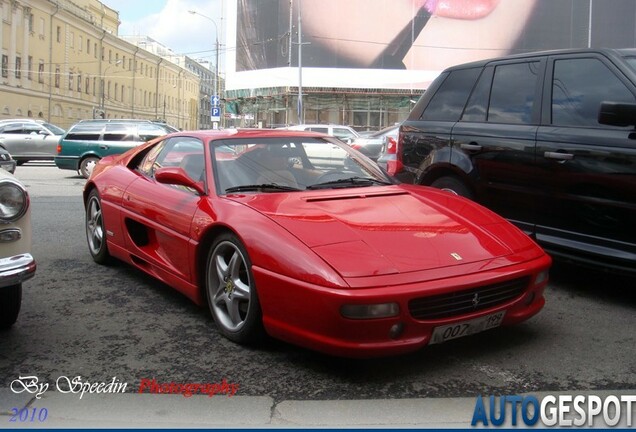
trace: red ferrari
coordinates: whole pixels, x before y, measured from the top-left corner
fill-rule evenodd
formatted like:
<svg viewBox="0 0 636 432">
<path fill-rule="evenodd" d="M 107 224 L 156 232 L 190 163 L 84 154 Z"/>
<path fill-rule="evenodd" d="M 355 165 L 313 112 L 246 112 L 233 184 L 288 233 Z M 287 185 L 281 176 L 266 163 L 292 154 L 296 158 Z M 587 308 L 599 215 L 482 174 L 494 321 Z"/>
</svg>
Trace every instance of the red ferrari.
<svg viewBox="0 0 636 432">
<path fill-rule="evenodd" d="M 334 355 L 360 357 L 392 355 L 528 319 L 542 309 L 551 259 L 528 236 L 494 213 L 466 199 L 431 188 L 396 183 L 366 157 L 337 140 L 320 134 L 283 130 L 184 131 L 161 137 L 120 155 L 103 158 L 87 182 L 84 192 L 87 240 L 90 252 L 97 264 L 117 258 L 176 288 L 198 304 L 207 304 L 221 334 L 238 343 L 256 342 L 267 335 Z"/>
</svg>

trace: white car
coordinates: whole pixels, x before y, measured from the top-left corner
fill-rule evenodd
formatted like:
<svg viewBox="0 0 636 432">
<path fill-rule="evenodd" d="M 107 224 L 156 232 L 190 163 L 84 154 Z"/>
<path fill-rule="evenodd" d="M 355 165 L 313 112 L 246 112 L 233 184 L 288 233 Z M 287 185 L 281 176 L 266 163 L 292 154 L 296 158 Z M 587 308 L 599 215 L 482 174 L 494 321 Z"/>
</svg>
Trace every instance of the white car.
<svg viewBox="0 0 636 432">
<path fill-rule="evenodd" d="M 34 276 L 36 269 L 36 263 L 31 253 L 31 220 L 29 195 L 24 185 L 11 174 L 4 170 L 0 170 L 0 328 L 7 328 L 13 325 L 17 319 L 21 307 L 22 289 L 22 282 Z"/>
<path fill-rule="evenodd" d="M 285 129 L 303 131 L 310 131 L 322 133 L 333 136 L 347 143 L 349 143 L 360 136 L 355 130 L 348 126 L 327 124 L 303 124 L 286 127 L 288 128 Z"/>
</svg>

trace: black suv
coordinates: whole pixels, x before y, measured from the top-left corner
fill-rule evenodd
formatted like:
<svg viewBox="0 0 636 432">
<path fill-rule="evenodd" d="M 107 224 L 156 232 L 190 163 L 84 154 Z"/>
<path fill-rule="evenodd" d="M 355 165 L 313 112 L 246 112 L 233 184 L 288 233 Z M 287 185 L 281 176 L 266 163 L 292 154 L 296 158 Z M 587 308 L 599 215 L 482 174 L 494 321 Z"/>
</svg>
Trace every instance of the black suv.
<svg viewBox="0 0 636 432">
<path fill-rule="evenodd" d="M 533 236 L 554 256 L 636 274 L 636 49 L 586 49 L 542 52 L 481 61 L 448 68 L 431 84 L 401 127 L 398 142 L 391 141 L 379 161 L 393 175 L 402 181 L 441 188 L 472 199 L 499 213 Z"/>
</svg>

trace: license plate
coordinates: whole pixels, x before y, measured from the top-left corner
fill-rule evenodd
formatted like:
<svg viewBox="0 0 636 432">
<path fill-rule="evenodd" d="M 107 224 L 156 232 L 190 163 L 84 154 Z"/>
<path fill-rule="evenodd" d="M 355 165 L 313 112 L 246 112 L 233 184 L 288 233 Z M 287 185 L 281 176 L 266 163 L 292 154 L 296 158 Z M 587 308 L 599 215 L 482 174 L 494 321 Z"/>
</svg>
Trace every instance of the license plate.
<svg viewBox="0 0 636 432">
<path fill-rule="evenodd" d="M 506 311 L 501 311 L 496 313 L 495 313 L 478 318 L 448 325 L 436 327 L 433 332 L 430 344 L 442 343 L 457 338 L 470 335 L 489 329 L 500 326 L 503 320 Z"/>
</svg>

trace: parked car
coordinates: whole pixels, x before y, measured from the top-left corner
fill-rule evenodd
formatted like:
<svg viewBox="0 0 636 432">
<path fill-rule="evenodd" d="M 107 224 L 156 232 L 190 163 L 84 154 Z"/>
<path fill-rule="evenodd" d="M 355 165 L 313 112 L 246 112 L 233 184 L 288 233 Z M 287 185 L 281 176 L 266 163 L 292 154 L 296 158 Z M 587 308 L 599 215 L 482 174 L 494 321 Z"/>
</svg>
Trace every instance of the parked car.
<svg viewBox="0 0 636 432">
<path fill-rule="evenodd" d="M 54 125 L 40 120 L 24 119 L 9 119 L 0 121 L 0 148 L 7 150 L 19 166 L 31 160 L 52 160 L 55 156 L 58 143 L 65 130 Z"/>
<path fill-rule="evenodd" d="M 30 203 L 28 193 L 24 185 L 11 174 L 4 170 L 0 170 L 0 328 L 5 329 L 13 325 L 17 319 L 21 307 L 22 291 L 22 283 L 34 276 L 36 269 L 36 263 L 31 253 L 31 230 Z"/>
<path fill-rule="evenodd" d="M 636 49 L 584 49 L 555 51 L 512 56 L 451 67 L 443 72 L 430 86 L 401 127 L 398 141 L 379 160 L 393 175 L 406 182 L 433 186 L 471 198 L 504 216 L 534 237 L 554 256 L 607 269 L 636 273 L 636 131 Z"/>
<path fill-rule="evenodd" d="M 510 223 L 472 201 L 431 188 L 395 183 L 367 158 L 340 141 L 320 134 L 290 130 L 251 130 L 180 132 L 161 137 L 121 155 L 102 158 L 84 187 L 87 245 L 94 262 L 102 264 L 116 258 L 165 282 L 199 304 L 207 304 L 220 332 L 232 341 L 245 344 L 260 340 L 265 334 L 309 348 L 343 356 L 376 356 L 402 353 L 502 325 L 516 324 L 538 313 L 545 303 L 543 294 L 551 260 L 539 246 Z M 307 146 L 340 146 L 344 157 L 337 169 L 319 166 L 306 151 Z"/>
<path fill-rule="evenodd" d="M 15 172 L 16 166 L 16 162 L 12 157 L 9 152 L 1 148 L 0 149 L 0 168 L 4 169 L 9 172 L 13 174 Z"/>
<path fill-rule="evenodd" d="M 352 128 L 348 126 L 327 124 L 302 124 L 300 125 L 295 125 L 287 127 L 286 129 L 300 131 L 309 131 L 323 133 L 338 138 L 344 142 L 349 143 L 353 141 L 354 139 L 359 137 L 359 134 Z"/>
<path fill-rule="evenodd" d="M 386 142 L 390 138 L 397 138 L 399 130 L 399 125 L 393 125 L 372 133 L 367 136 L 356 138 L 350 143 L 351 147 L 361 152 L 373 160 L 377 160 L 380 156 Z"/>
<path fill-rule="evenodd" d="M 102 158 L 109 155 L 120 154 L 147 141 L 174 131 L 172 127 L 165 124 L 144 120 L 84 120 L 73 125 L 60 141 L 57 147 L 57 153 L 54 159 L 57 168 L 78 171 L 83 177 L 88 178 L 96 163 Z"/>
</svg>

